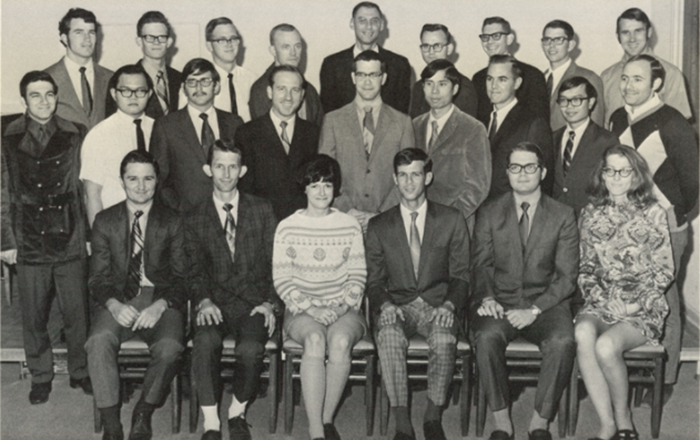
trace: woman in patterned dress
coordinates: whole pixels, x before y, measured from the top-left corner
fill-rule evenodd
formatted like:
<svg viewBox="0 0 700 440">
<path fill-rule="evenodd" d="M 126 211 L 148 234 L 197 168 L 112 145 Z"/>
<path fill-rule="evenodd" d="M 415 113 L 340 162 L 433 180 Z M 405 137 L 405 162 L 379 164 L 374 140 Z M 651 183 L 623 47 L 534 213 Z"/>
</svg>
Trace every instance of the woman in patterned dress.
<svg viewBox="0 0 700 440">
<path fill-rule="evenodd" d="M 276 233 L 273 254 L 273 278 L 276 290 L 286 306 L 283 328 L 287 336 L 304 346 L 300 370 L 302 390 L 309 423 L 309 434 L 312 439 L 341 439 L 333 423 L 334 413 L 341 398 L 349 375 L 352 347 L 366 334 L 367 326 L 364 318 L 359 312 L 366 281 L 366 268 L 362 229 L 356 218 L 330 207 L 334 197 L 339 195 L 341 177 L 339 163 L 328 156 L 320 155 L 306 166 L 303 181 L 308 202 L 307 208 L 298 211 L 279 223 Z M 328 353 L 328 364 L 324 362 Z"/>
<path fill-rule="evenodd" d="M 674 270 L 666 213 L 653 194 L 654 185 L 647 163 L 634 149 L 623 145 L 608 148 L 591 178 L 589 193 L 591 202 L 583 209 L 579 220 L 581 261 L 578 281 L 585 303 L 576 318 L 575 333 L 577 344 L 577 356 L 582 377 L 602 425 L 594 440 L 621 439 L 637 439 L 628 404 L 628 375 L 623 353 L 646 343 L 657 344 L 663 332 L 664 319 L 668 311 L 664 292 L 673 279 Z"/>
</svg>

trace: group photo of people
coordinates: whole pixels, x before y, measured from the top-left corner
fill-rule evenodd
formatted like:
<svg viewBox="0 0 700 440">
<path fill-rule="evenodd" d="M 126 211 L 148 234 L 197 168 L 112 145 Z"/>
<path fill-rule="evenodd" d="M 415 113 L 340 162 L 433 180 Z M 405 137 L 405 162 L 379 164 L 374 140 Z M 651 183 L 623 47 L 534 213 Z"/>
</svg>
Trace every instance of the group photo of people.
<svg viewBox="0 0 700 440">
<path fill-rule="evenodd" d="M 157 2 L 153 6 L 127 1 L 119 15 L 102 14 L 108 0 L 46 6 L 11 0 L 13 8 L 3 10 L 1 254 L 5 293 L 15 314 L 29 379 L 21 382 L 21 397 L 9 402 L 3 372 L 2 413 L 10 406 L 32 414 L 71 412 L 63 396 L 85 400 L 81 426 L 72 426 L 70 438 L 111 440 L 288 438 L 337 440 L 365 437 L 364 429 L 346 430 L 365 409 L 348 411 L 348 401 L 365 392 L 365 405 L 376 409 L 393 440 L 460 438 L 453 418 L 442 417 L 465 388 L 469 407 L 484 396 L 488 440 L 546 440 L 572 433 L 570 389 L 590 409 L 575 438 L 626 440 L 665 437 L 662 408 L 684 391 L 679 379 L 686 322 L 697 324 L 697 219 L 700 182 L 695 77 L 654 51 L 671 44 L 655 22 L 670 22 L 652 2 L 590 2 L 584 19 L 553 0 L 523 17 L 526 6 L 513 0 L 433 2 L 419 14 L 395 0 L 373 2 L 263 1 L 257 19 L 254 2 L 235 0 L 187 15 L 197 2 Z M 252 414 L 276 405 L 287 384 L 300 400 L 293 434 L 251 425 Z M 509 376 L 508 348 L 513 342 L 529 344 L 540 359 L 531 399 Z M 663 359 L 656 386 L 632 391 L 625 354 L 636 349 L 656 350 Z M 172 434 L 154 420 L 168 417 L 167 399 L 190 401 L 191 434 Z M 148 350 L 136 384 L 125 385 L 121 355 L 136 340 Z M 357 344 L 372 352 L 371 390 L 351 390 Z M 3 438 L 67 438 L 56 434 L 2 417 Z M 413 382 L 416 341 L 426 348 L 423 385 Z M 55 333 L 65 346 L 66 381 L 56 374 Z M 272 350 L 295 371 L 283 377 L 268 356 Z M 56 25 L 32 36 L 33 14 Z M 226 342 L 235 348 L 231 372 L 222 359 Z M 41 50 L 19 44 L 25 31 L 31 41 L 44 37 Z M 680 431 L 698 437 L 697 418 Z M 311 22 L 326 30 L 322 43 Z"/>
</svg>

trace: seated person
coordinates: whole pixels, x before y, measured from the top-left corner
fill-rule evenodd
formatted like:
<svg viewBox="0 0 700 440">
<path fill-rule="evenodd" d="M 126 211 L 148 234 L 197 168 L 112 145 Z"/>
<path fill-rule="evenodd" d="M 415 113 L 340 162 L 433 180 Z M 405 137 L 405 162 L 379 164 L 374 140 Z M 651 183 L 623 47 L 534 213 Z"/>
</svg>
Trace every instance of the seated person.
<svg viewBox="0 0 700 440">
<path fill-rule="evenodd" d="M 586 304 L 576 317 L 575 332 L 578 360 L 582 377 L 599 418 L 601 426 L 594 440 L 621 439 L 637 439 L 638 435 L 633 427 L 628 401 L 628 378 L 623 353 L 648 342 L 657 346 L 663 331 L 665 318 L 669 309 L 664 292 L 674 277 L 674 265 L 666 212 L 657 202 L 653 194 L 653 182 L 647 162 L 632 148 L 621 144 L 607 149 L 592 177 L 589 191 L 591 202 L 583 210 L 580 218 L 581 258 L 578 282 Z M 640 242 L 634 237 L 645 237 Z"/>
<path fill-rule="evenodd" d="M 330 206 L 340 191 L 341 181 L 340 168 L 337 161 L 325 155 L 319 155 L 306 166 L 302 181 L 308 201 L 307 207 L 297 211 L 279 224 L 275 236 L 273 258 L 273 276 L 275 288 L 286 306 L 284 329 L 286 335 L 304 347 L 300 370 L 301 384 L 309 425 L 310 439 L 340 440 L 340 436 L 333 423 L 334 414 L 342 396 L 350 372 L 352 347 L 366 334 L 366 321 L 359 311 L 366 281 L 366 267 L 361 226 L 355 218 Z"/>
</svg>

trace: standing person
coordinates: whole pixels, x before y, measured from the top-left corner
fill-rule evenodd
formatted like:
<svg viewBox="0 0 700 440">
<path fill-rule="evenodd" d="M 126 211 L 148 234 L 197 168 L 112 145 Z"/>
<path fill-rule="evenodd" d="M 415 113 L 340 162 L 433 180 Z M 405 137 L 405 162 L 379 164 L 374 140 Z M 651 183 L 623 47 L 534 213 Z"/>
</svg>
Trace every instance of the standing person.
<svg viewBox="0 0 700 440">
<path fill-rule="evenodd" d="M 366 278 L 366 268 L 362 229 L 356 219 L 330 206 L 341 188 L 340 169 L 338 162 L 328 156 L 320 155 L 306 166 L 302 180 L 308 202 L 307 207 L 296 212 L 280 223 L 276 231 L 273 258 L 273 277 L 276 290 L 286 306 L 284 329 L 287 336 L 304 347 L 300 370 L 302 390 L 309 424 L 310 439 L 341 440 L 333 421 L 336 409 L 341 399 L 350 372 L 352 347 L 366 334 L 367 324 L 359 311 L 362 301 Z"/>
<path fill-rule="evenodd" d="M 417 333 L 425 338 L 428 344 L 428 401 L 424 418 L 423 429 L 426 440 L 446 440 L 440 417 L 446 405 L 448 387 L 452 382 L 458 332 L 461 327 L 464 307 L 467 302 L 470 275 L 469 266 L 469 235 L 462 215 L 455 209 L 426 200 L 426 187 L 432 179 L 431 161 L 422 149 L 406 149 L 396 154 L 394 161 L 394 180 L 401 196 L 399 205 L 371 220 L 367 236 L 368 293 L 371 303 L 371 310 L 375 311 L 376 338 L 384 382 L 396 424 L 395 440 L 415 440 L 408 403 L 408 380 L 406 362 L 408 339 Z"/>
<path fill-rule="evenodd" d="M 665 210 L 654 200 L 652 176 L 645 161 L 632 147 L 617 145 L 607 149 L 591 177 L 589 190 L 591 202 L 582 212 L 579 222 L 581 237 L 581 257 L 578 281 L 585 303 L 576 318 L 575 333 L 577 344 L 577 357 L 582 377 L 601 424 L 595 439 L 604 440 L 610 439 L 631 440 L 639 438 L 632 423 L 628 399 L 628 384 L 627 366 L 623 357 L 625 352 L 648 342 L 658 346 L 668 308 L 664 293 L 674 276 L 672 249 Z M 642 241 L 633 238 L 640 236 L 648 238 Z"/>
<path fill-rule="evenodd" d="M 44 70 L 51 75 L 58 87 L 56 115 L 67 120 L 83 125 L 89 130 L 105 118 L 105 110 L 108 97 L 108 84 L 113 72 L 95 63 L 93 57 L 97 41 L 98 24 L 95 15 L 90 11 L 79 8 L 72 8 L 64 16 L 59 23 L 59 34 L 61 43 L 66 49 L 66 55 L 56 63 Z"/>
<path fill-rule="evenodd" d="M 149 153 L 136 150 L 128 153 L 120 164 L 120 177 L 127 200 L 98 213 L 92 228 L 92 250 L 89 286 L 93 297 L 99 305 L 86 346 L 90 376 L 94 384 L 95 401 L 104 425 L 103 440 L 123 440 L 123 432 L 120 420 L 120 380 L 117 360 L 121 343 L 137 335 L 148 344 L 151 358 L 145 373 L 142 393 L 133 411 L 129 440 L 149 440 L 152 436 L 151 418 L 153 413 L 167 394 L 168 388 L 179 369 L 179 361 L 184 348 L 184 320 L 183 309 L 186 303 L 185 281 L 186 261 L 182 220 L 175 211 L 153 202 L 159 175 L 158 165 Z"/>
<path fill-rule="evenodd" d="M 378 5 L 369 1 L 364 1 L 357 4 L 353 9 L 350 27 L 355 33 L 355 44 L 350 48 L 328 56 L 323 61 L 320 74 L 321 94 L 321 100 L 324 112 L 329 113 L 350 103 L 355 99 L 356 91 L 352 77 L 354 59 L 362 52 L 370 50 L 378 54 L 385 67 L 384 71 L 387 75 L 386 83 L 382 90 L 382 99 L 387 104 L 400 112 L 407 113 L 409 108 L 411 87 L 410 83 L 411 69 L 408 60 L 404 57 L 379 46 L 378 40 L 386 25 L 384 16 Z"/>
<path fill-rule="evenodd" d="M 68 368 L 71 389 L 81 387 L 86 394 L 93 394 L 87 367 L 87 358 L 84 348 L 88 328 L 86 223 L 79 177 L 80 167 L 80 147 L 86 132 L 86 128 L 56 115 L 58 88 L 52 77 L 47 72 L 31 71 L 24 75 L 19 86 L 20 94 L 26 113 L 9 124 L 2 136 L 3 193 L 2 256 L 4 263 L 17 265 L 16 285 L 21 299 L 23 335 L 26 362 L 32 377 L 29 400 L 32 405 L 48 402 L 54 376 L 52 347 L 47 329 L 51 305 L 56 295 L 63 320 L 68 352 Z"/>
</svg>

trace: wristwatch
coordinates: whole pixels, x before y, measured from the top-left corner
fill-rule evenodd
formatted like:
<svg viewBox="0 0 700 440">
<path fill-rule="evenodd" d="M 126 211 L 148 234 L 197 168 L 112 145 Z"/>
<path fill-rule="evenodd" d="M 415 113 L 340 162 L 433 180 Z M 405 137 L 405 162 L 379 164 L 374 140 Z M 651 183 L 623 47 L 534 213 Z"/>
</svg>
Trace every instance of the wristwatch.
<svg viewBox="0 0 700 440">
<path fill-rule="evenodd" d="M 530 310 L 531 310 L 532 314 L 537 317 L 538 316 L 542 313 L 541 308 L 540 310 L 537 306 L 533 305 Z"/>
</svg>

